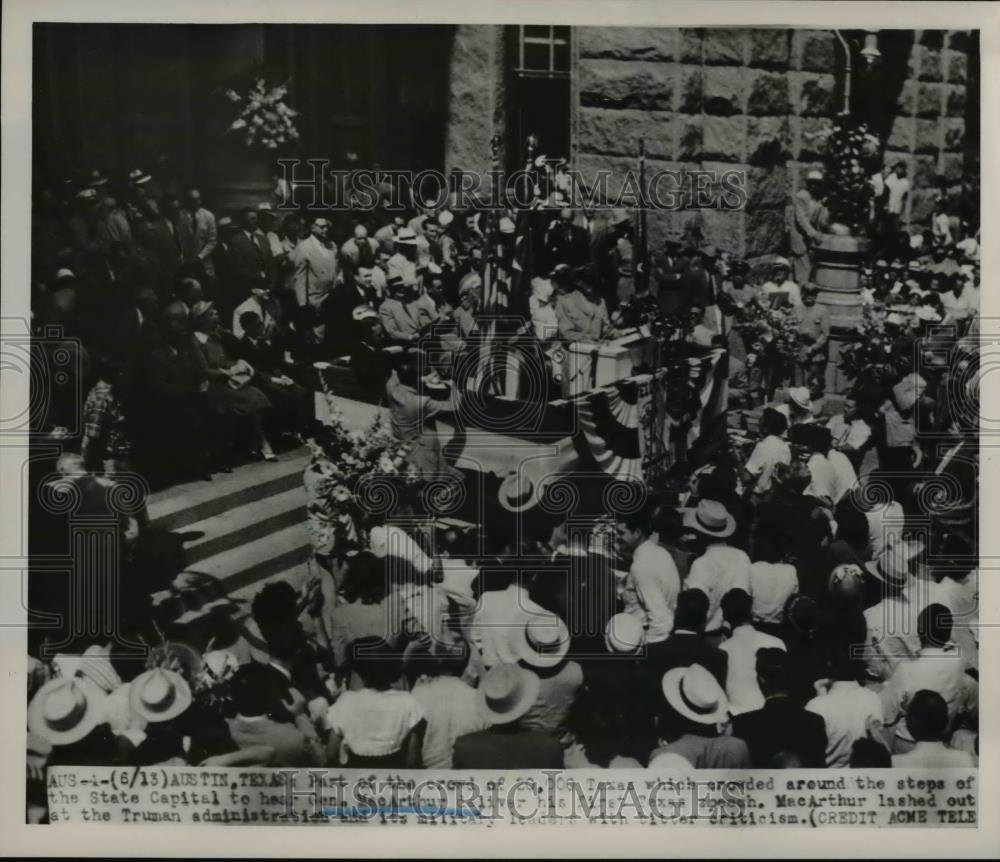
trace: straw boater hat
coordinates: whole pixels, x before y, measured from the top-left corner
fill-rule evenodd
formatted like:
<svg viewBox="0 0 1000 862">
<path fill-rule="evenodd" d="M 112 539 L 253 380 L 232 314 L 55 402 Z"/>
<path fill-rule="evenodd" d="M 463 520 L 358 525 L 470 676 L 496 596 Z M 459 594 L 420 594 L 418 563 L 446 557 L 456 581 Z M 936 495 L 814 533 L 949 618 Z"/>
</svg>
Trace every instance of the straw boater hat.
<svg viewBox="0 0 1000 862">
<path fill-rule="evenodd" d="M 151 181 L 152 177 L 141 169 L 135 168 L 129 172 L 128 179 L 134 185 L 143 185 Z"/>
<path fill-rule="evenodd" d="M 866 563 L 866 570 L 880 581 L 890 586 L 902 587 L 911 579 L 910 563 L 924 551 L 924 543 L 919 541 L 907 540 L 894 544 L 888 545 L 876 559 Z"/>
<path fill-rule="evenodd" d="M 102 174 L 98 168 L 91 171 L 88 184 L 91 188 L 100 188 L 108 184 L 108 178 Z"/>
<path fill-rule="evenodd" d="M 81 740 L 106 719 L 106 695 L 87 678 L 56 678 L 49 681 L 40 688 L 28 706 L 28 726 L 30 731 L 53 745 L 68 745 Z"/>
<path fill-rule="evenodd" d="M 662 679 L 662 690 L 669 705 L 681 715 L 697 723 L 709 725 L 721 723 L 727 719 L 729 711 L 729 705 L 724 691 L 710 672 L 701 665 L 695 664 L 688 667 L 681 667 L 668 670 Z"/>
<path fill-rule="evenodd" d="M 202 317 L 215 307 L 213 301 L 200 300 L 191 307 L 191 315 L 192 319 L 196 320 Z"/>
<path fill-rule="evenodd" d="M 412 229 L 405 227 L 400 229 L 396 235 L 394 240 L 397 244 L 410 245 L 417 245 L 417 238 L 416 234 Z"/>
<path fill-rule="evenodd" d="M 515 664 L 500 664 L 493 667 L 486 673 L 478 690 L 486 717 L 493 724 L 503 724 L 511 722 L 519 718 L 529 710 L 537 698 L 540 688 L 540 679 L 533 671 Z"/>
<path fill-rule="evenodd" d="M 532 667 L 543 668 L 551 668 L 563 661 L 569 649 L 570 641 L 569 631 L 565 623 L 555 614 L 546 613 L 532 616 L 528 619 L 523 627 L 516 629 L 512 632 L 512 647 L 521 660 Z"/>
<path fill-rule="evenodd" d="M 82 200 L 96 200 L 98 196 L 96 188 L 86 187 L 77 192 L 76 198 Z"/>
<path fill-rule="evenodd" d="M 788 390 L 788 399 L 790 404 L 804 411 L 810 411 L 812 408 L 812 402 L 810 392 L 808 388 L 804 387 L 794 387 Z"/>
<path fill-rule="evenodd" d="M 62 677 L 69 678 L 76 676 L 83 677 L 95 685 L 105 693 L 110 693 L 122 685 L 122 680 L 110 661 L 108 649 L 99 645 L 91 645 L 81 656 L 62 654 L 56 656 L 53 662 L 59 669 Z"/>
<path fill-rule="evenodd" d="M 379 318 L 377 312 L 369 306 L 365 305 L 357 305 L 352 312 L 352 317 L 355 322 L 361 322 L 367 320 Z"/>
<path fill-rule="evenodd" d="M 498 498 L 501 506 L 509 512 L 516 513 L 529 510 L 539 503 L 547 483 L 543 477 L 534 476 L 520 470 L 512 472 L 505 477 L 498 491 Z"/>
<path fill-rule="evenodd" d="M 735 520 L 722 503 L 706 499 L 699 502 L 696 508 L 683 509 L 683 525 L 710 537 L 725 538 L 731 535 L 735 530 Z"/>
<path fill-rule="evenodd" d="M 609 652 L 621 654 L 635 654 L 640 650 L 645 641 L 645 632 L 642 625 L 637 618 L 630 614 L 620 613 L 611 617 L 607 624 L 605 631 L 605 645 Z"/>
<path fill-rule="evenodd" d="M 138 676 L 132 681 L 129 696 L 130 707 L 140 717 L 151 723 L 165 722 L 173 719 L 180 715 L 190 706 L 192 699 L 190 687 L 179 673 L 162 668 L 155 668 Z"/>
</svg>

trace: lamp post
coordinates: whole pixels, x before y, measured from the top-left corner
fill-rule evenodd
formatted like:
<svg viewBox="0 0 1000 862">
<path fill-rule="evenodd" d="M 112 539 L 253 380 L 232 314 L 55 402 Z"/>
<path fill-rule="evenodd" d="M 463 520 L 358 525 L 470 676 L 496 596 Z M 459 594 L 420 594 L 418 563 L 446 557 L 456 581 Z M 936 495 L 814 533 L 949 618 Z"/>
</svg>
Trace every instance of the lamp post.
<svg viewBox="0 0 1000 862">
<path fill-rule="evenodd" d="M 834 33 L 842 45 L 845 55 L 845 70 L 844 103 L 843 114 L 850 114 L 851 79 L 853 68 L 852 56 L 853 52 L 849 43 L 839 30 L 833 30 Z M 866 67 L 871 67 L 881 56 L 878 46 L 878 30 L 866 30 L 864 45 L 859 52 L 865 61 Z"/>
</svg>

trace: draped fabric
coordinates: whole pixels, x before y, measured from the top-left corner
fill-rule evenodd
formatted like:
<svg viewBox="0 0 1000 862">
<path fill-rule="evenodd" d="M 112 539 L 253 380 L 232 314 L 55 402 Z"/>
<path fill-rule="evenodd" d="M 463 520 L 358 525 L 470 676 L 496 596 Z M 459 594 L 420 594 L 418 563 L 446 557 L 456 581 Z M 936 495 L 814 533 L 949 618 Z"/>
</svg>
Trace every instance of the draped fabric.
<svg viewBox="0 0 1000 862">
<path fill-rule="evenodd" d="M 574 442 L 581 456 L 594 463 L 602 471 L 622 481 L 648 481 L 662 475 L 674 461 L 698 443 L 703 431 L 714 427 L 718 412 L 725 409 L 725 377 L 720 361 L 726 354 L 721 349 L 713 351 L 702 359 L 688 361 L 687 380 L 679 379 L 675 369 L 660 369 L 651 374 L 639 375 L 587 393 L 577 400 L 577 426 Z M 679 400 L 691 405 L 681 420 L 671 417 L 668 407 Z M 679 438 L 671 431 L 676 428 L 683 432 Z"/>
</svg>

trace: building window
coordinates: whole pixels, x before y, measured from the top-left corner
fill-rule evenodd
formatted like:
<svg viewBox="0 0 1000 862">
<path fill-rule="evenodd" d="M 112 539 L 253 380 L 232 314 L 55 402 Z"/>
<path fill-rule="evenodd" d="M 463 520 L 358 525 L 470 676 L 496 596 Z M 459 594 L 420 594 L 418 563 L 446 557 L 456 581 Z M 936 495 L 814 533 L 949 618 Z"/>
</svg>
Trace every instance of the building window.
<svg viewBox="0 0 1000 862">
<path fill-rule="evenodd" d="M 544 154 L 552 158 L 568 158 L 570 146 L 570 78 L 571 30 L 570 26 L 518 25 L 509 28 L 508 35 L 510 79 L 507 148 L 507 168 L 513 171 L 523 166 L 526 155 L 526 139 L 533 133 L 539 140 L 538 155 Z"/>
<path fill-rule="evenodd" d="M 534 76 L 569 77 L 569 60 L 570 30 L 569 26 L 518 25 L 518 60 L 515 72 L 523 76 Z"/>
</svg>

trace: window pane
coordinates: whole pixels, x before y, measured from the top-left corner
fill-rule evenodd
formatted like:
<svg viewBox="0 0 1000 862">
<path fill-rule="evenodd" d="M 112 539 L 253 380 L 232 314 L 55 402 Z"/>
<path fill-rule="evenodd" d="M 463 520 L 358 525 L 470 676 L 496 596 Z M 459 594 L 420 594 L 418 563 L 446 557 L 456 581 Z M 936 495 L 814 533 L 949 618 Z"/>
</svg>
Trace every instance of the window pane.
<svg viewBox="0 0 1000 862">
<path fill-rule="evenodd" d="M 569 48 L 568 44 L 557 44 L 554 45 L 554 70 L 568 72 L 570 67 L 569 54 Z"/>
<path fill-rule="evenodd" d="M 550 38 L 550 27 L 546 25 L 525 25 L 523 28 L 523 37 L 543 38 L 547 40 Z M 557 28 L 560 29 L 569 29 L 567 28 Z"/>
<path fill-rule="evenodd" d="M 525 43 L 524 48 L 524 68 L 532 70 L 541 70 L 545 71 L 549 70 L 549 56 L 550 46 L 546 44 Z"/>
<path fill-rule="evenodd" d="M 570 26 L 557 26 L 553 28 L 553 39 L 557 41 L 564 41 L 568 43 L 570 36 Z"/>
</svg>

